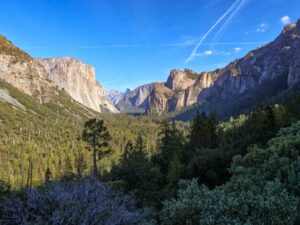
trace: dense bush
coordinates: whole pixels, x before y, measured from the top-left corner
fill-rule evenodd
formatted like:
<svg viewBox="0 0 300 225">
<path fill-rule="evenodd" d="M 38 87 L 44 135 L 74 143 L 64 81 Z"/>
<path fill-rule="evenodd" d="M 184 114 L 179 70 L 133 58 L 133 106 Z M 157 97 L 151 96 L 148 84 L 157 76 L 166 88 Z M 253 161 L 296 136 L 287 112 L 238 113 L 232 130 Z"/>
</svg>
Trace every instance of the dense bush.
<svg viewBox="0 0 300 225">
<path fill-rule="evenodd" d="M 178 199 L 169 200 L 164 203 L 164 207 L 162 211 L 161 218 L 163 224 L 168 225 L 228 224 L 272 224 L 276 225 L 285 224 L 294 224 L 297 219 L 299 210 L 300 164 L 300 121 L 292 126 L 281 130 L 276 138 L 269 140 L 269 146 L 265 149 L 256 147 L 252 147 L 244 157 L 240 156 L 235 157 L 234 161 L 231 168 L 233 175 L 229 182 L 224 185 L 211 190 L 203 186 L 199 186 L 195 180 L 190 182 L 186 181 L 181 183 L 181 188 L 178 193 Z"/>
<path fill-rule="evenodd" d="M 210 191 L 206 186 L 199 186 L 196 180 L 181 182 L 182 187 L 179 191 L 177 200 L 172 200 L 165 202 L 164 207 L 161 214 L 162 224 L 167 225 L 210 225 L 215 224 L 238 225 L 247 224 L 252 225 L 257 224 L 284 225 L 293 224 L 296 217 L 297 210 L 296 205 L 297 201 L 295 197 L 290 196 L 279 182 L 272 182 L 266 183 L 264 187 L 257 186 L 250 181 L 245 180 L 241 180 L 242 185 L 250 185 L 248 190 L 233 191 L 229 192 L 222 188 L 217 188 Z"/>
<path fill-rule="evenodd" d="M 12 224 L 32 225 L 53 224 L 58 225 L 73 224 L 122 225 L 139 225 L 143 223 L 149 215 L 146 209 L 136 209 L 135 202 L 133 198 L 116 193 L 110 190 L 110 188 L 96 179 L 88 177 L 81 180 L 72 182 L 60 181 L 49 183 L 42 187 L 38 188 L 29 188 L 17 193 L 11 194 L 3 198 L 0 202 L 0 224 Z"/>
</svg>

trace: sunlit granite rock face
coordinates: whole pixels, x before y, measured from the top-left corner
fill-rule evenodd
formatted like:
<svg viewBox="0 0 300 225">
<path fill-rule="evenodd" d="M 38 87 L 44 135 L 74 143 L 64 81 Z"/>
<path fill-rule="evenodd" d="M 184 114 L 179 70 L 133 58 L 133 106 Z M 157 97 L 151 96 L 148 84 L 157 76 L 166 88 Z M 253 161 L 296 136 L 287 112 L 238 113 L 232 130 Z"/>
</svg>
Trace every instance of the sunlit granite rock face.
<svg viewBox="0 0 300 225">
<path fill-rule="evenodd" d="M 174 92 L 163 84 L 162 83 L 158 83 L 153 86 L 153 89 L 148 99 L 148 104 L 147 113 L 152 114 L 156 114 L 160 115 L 170 111 L 169 107 L 170 107 L 168 103 L 174 94 Z"/>
<path fill-rule="evenodd" d="M 103 108 L 111 112 L 118 112 L 118 111 L 111 102 L 108 98 L 106 93 L 104 89 L 95 78 L 95 69 L 90 65 L 88 65 L 80 61 L 80 60 L 69 57 L 62 58 L 54 58 L 36 59 L 45 69 L 48 74 L 50 80 L 60 89 L 62 89 L 68 93 L 73 99 L 86 106 L 96 111 L 101 112 Z"/>
<path fill-rule="evenodd" d="M 0 79 L 4 80 L 17 88 L 27 94 L 34 97 L 42 103 L 49 101 L 50 94 L 54 92 L 53 85 L 48 79 L 48 75 L 43 67 L 33 59 L 29 59 L 24 61 L 18 61 L 15 56 L 0 54 Z"/>
<path fill-rule="evenodd" d="M 195 79 L 189 78 L 188 74 L 184 71 L 182 71 L 174 69 L 174 70 L 171 71 L 166 83 L 165 86 L 174 91 L 180 90 L 184 90 L 191 86 L 195 83 Z"/>
<path fill-rule="evenodd" d="M 268 86 L 268 83 L 274 85 L 274 81 L 279 80 L 280 84 L 276 84 L 276 86 L 282 86 L 282 89 L 289 87 L 300 81 L 300 19 L 296 24 L 292 24 L 285 27 L 281 34 L 272 42 L 255 50 L 251 51 L 244 57 L 229 63 L 226 67 L 210 72 L 203 72 L 198 74 L 189 70 L 182 71 L 176 70 L 172 70 L 168 79 L 165 85 L 168 89 L 162 88 L 151 93 L 150 103 L 146 112 L 153 113 L 157 113 L 179 111 L 189 106 L 205 104 L 209 106 L 211 101 L 219 101 L 228 99 L 235 95 L 237 101 L 239 96 L 246 92 L 255 94 L 256 91 L 264 92 L 262 85 Z M 162 96 L 162 92 L 167 93 Z"/>
</svg>

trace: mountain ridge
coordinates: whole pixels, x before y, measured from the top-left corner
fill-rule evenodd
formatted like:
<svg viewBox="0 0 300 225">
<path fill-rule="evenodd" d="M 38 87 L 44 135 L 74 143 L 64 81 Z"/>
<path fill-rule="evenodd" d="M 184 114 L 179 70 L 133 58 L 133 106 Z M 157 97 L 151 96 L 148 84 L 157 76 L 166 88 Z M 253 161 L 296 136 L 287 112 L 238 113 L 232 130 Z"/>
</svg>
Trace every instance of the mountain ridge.
<svg viewBox="0 0 300 225">
<path fill-rule="evenodd" d="M 143 104 L 138 104 L 134 101 L 128 101 L 128 99 L 140 99 L 141 94 L 140 91 L 144 89 L 144 85 L 138 87 L 125 95 L 124 100 L 127 104 L 127 108 L 133 107 L 141 109 L 147 114 L 156 114 L 161 115 L 175 112 L 180 114 L 187 110 L 198 110 L 211 111 L 217 108 L 209 103 L 219 101 L 221 105 L 229 101 L 239 101 L 242 96 L 246 93 L 255 95 L 256 91 L 275 79 L 283 81 L 282 89 L 275 89 L 278 91 L 285 89 L 300 81 L 300 53 L 300 18 L 296 23 L 285 26 L 277 38 L 273 41 L 247 53 L 244 57 L 235 60 L 229 63 L 224 67 L 208 72 L 195 72 L 186 68 L 184 71 L 173 69 L 167 79 L 167 81 L 157 85 L 157 83 L 146 84 L 148 88 L 148 92 L 143 92 Z M 268 92 L 269 97 L 277 93 Z M 260 103 L 258 99 L 254 104 Z M 122 112 L 122 107 L 118 109 Z M 277 78 L 283 76 L 283 79 Z"/>
</svg>

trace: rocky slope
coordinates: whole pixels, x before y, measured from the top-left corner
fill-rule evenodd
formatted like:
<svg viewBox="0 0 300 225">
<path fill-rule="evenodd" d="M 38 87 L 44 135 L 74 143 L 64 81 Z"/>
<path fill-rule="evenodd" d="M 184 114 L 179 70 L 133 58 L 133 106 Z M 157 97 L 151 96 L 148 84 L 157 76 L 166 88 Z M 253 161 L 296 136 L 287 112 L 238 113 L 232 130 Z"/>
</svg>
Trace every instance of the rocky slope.
<svg viewBox="0 0 300 225">
<path fill-rule="evenodd" d="M 194 74 L 194 78 L 188 75 L 193 73 L 191 72 L 193 71 L 187 70 L 184 71 L 176 70 L 175 69 L 171 71 L 166 83 L 165 86 L 174 91 L 177 91 L 184 90 L 191 86 L 196 82 L 195 78 L 199 77 L 198 76 L 195 72 Z"/>
<path fill-rule="evenodd" d="M 119 112 L 113 105 L 107 97 L 106 93 L 104 89 L 95 78 L 95 68 L 80 61 L 80 60 L 69 57 L 64 58 L 54 58 L 36 59 L 45 69 L 48 74 L 50 80 L 60 89 L 65 91 L 74 99 L 80 103 L 96 111 L 101 112 L 101 108 L 105 108 L 111 112 Z"/>
<path fill-rule="evenodd" d="M 120 101 L 124 98 L 125 94 L 125 93 L 119 91 L 113 90 L 108 90 L 107 92 L 107 96 L 111 102 L 115 105 L 117 105 L 119 102 Z"/>
<path fill-rule="evenodd" d="M 0 79 L 2 79 L 16 87 L 23 92 L 37 99 L 41 102 L 44 103 L 48 102 L 53 94 L 58 94 L 58 89 L 63 90 L 70 95 L 73 99 L 86 106 L 101 113 L 102 109 L 112 112 L 118 112 L 118 111 L 109 100 L 103 87 L 96 81 L 94 68 L 91 66 L 83 63 L 79 60 L 67 57 L 63 58 L 35 59 L 14 45 L 4 37 L 0 35 Z"/>
<path fill-rule="evenodd" d="M 138 87 L 133 90 L 129 90 L 129 89 L 125 92 L 123 97 L 116 105 L 116 106 L 120 112 L 143 112 L 148 108 L 149 98 L 150 95 L 153 90 L 154 84 L 157 84 L 155 83 L 149 83 L 151 84 L 146 84 Z"/>
<path fill-rule="evenodd" d="M 47 102 L 52 92 L 54 92 L 53 85 L 49 79 L 48 80 L 48 75 L 43 67 L 31 57 L 27 54 L 15 46 L 9 41 L 4 37 L 0 35 L 0 78 L 6 81 L 21 90 L 25 93 L 36 98 L 41 102 Z"/>
<path fill-rule="evenodd" d="M 197 104 L 196 109 L 209 111 L 216 110 L 220 112 L 229 105 L 234 106 L 229 114 L 233 114 L 234 109 L 245 111 L 247 107 L 254 105 L 269 97 L 275 96 L 279 92 L 292 86 L 300 81 L 300 19 L 297 23 L 286 26 L 278 37 L 272 42 L 258 49 L 251 51 L 244 57 L 228 64 L 225 68 L 216 70 L 208 73 L 201 73 L 196 83 L 185 90 L 186 107 L 195 103 Z"/>
<path fill-rule="evenodd" d="M 171 111 L 170 107 L 168 103 L 169 99 L 172 99 L 173 95 L 174 97 L 174 92 L 163 84 L 161 83 L 156 83 L 158 84 L 154 84 L 153 89 L 151 93 L 147 99 L 147 113 L 154 114 L 154 113 L 160 115 L 165 113 Z"/>
<path fill-rule="evenodd" d="M 250 107 L 260 102 L 263 98 L 256 98 L 257 92 L 264 98 L 270 97 L 300 81 L 300 19 L 297 23 L 286 26 L 280 35 L 272 42 L 258 49 L 251 51 L 244 57 L 229 63 L 226 67 L 210 72 L 197 73 L 187 69 L 183 71 L 176 70 L 172 70 L 168 78 L 166 83 L 154 84 L 138 87 L 125 98 L 128 105 L 145 109 L 148 114 L 161 114 L 171 112 L 178 112 L 190 108 L 207 111 L 216 110 L 220 113 L 230 105 L 236 105 L 238 111 L 242 104 L 244 108 Z M 246 97 L 249 101 L 247 105 L 244 101 Z"/>
</svg>

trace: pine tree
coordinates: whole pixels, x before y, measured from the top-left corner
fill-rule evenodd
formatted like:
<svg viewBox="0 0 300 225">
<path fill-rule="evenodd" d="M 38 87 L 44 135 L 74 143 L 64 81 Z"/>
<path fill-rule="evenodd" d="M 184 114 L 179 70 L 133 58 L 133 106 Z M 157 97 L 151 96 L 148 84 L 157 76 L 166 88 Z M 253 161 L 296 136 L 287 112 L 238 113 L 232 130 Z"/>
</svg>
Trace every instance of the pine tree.
<svg viewBox="0 0 300 225">
<path fill-rule="evenodd" d="M 33 171 L 33 162 L 31 157 L 28 159 L 29 163 L 27 174 L 28 174 L 27 177 L 27 187 L 32 187 Z"/>
<path fill-rule="evenodd" d="M 6 195 L 10 192 L 11 188 L 11 186 L 7 183 L 2 180 L 0 180 L 0 197 L 1 199 L 2 195 L 4 196 Z"/>
<path fill-rule="evenodd" d="M 171 189 L 171 192 L 174 193 L 176 192 L 176 188 L 180 178 L 181 178 L 183 167 L 183 166 L 179 157 L 178 158 L 178 154 L 175 153 L 172 160 L 169 165 L 169 169 L 168 171 L 167 178 L 168 188 Z"/>
<path fill-rule="evenodd" d="M 155 163 L 158 164 L 161 169 L 161 171 L 164 175 L 167 172 L 168 166 L 169 161 L 172 155 L 171 140 L 171 130 L 170 125 L 168 121 L 163 121 L 160 127 L 161 130 L 159 134 L 160 136 L 158 149 L 159 151 L 157 156 L 155 157 L 154 158 Z"/>
<path fill-rule="evenodd" d="M 119 161 L 119 164 L 114 167 L 111 172 L 111 176 L 113 177 L 113 180 L 123 181 L 123 187 L 126 192 L 133 192 L 142 199 L 149 198 L 149 195 L 152 195 L 153 191 L 155 188 L 155 182 L 152 182 L 151 171 L 151 164 L 147 156 L 145 149 L 145 142 L 142 136 L 139 134 L 135 144 L 133 145 L 130 141 L 127 143 L 123 153 Z"/>
<path fill-rule="evenodd" d="M 132 142 L 130 141 L 128 141 L 124 149 L 124 151 L 122 155 L 119 160 L 119 163 L 120 167 L 126 168 L 125 167 L 127 166 L 128 160 L 129 159 L 131 155 L 134 150 L 134 146 Z"/>
<path fill-rule="evenodd" d="M 158 162 L 157 163 L 161 169 L 162 174 L 167 174 L 169 168 L 169 164 L 174 155 L 177 154 L 177 156 L 181 158 L 184 146 L 183 140 L 183 136 L 180 131 L 176 128 L 176 124 L 173 120 L 171 126 L 168 121 L 164 121 L 161 126 L 160 138 L 159 153 L 154 160 Z"/>
<path fill-rule="evenodd" d="M 192 149 L 197 150 L 195 149 L 209 148 L 213 148 L 218 146 L 217 128 L 217 114 L 213 112 L 209 113 L 207 117 L 206 112 L 202 112 L 201 114 L 197 113 L 196 117 L 193 120 L 191 130 L 190 141 L 190 145 Z"/>
<path fill-rule="evenodd" d="M 218 117 L 216 112 L 210 112 L 208 115 L 207 119 L 208 129 L 209 134 L 208 135 L 209 139 L 208 142 L 208 146 L 209 148 L 213 148 L 217 147 L 219 143 L 217 133 L 217 121 L 218 123 L 217 117 Z"/>
<path fill-rule="evenodd" d="M 103 120 L 99 120 L 95 118 L 89 120 L 85 122 L 84 127 L 84 129 L 82 135 L 84 141 L 85 141 L 92 147 L 93 151 L 93 172 L 96 177 L 98 174 L 97 161 L 107 156 L 111 153 L 111 149 L 109 147 L 109 142 L 111 138 L 111 137 L 105 125 Z"/>
<path fill-rule="evenodd" d="M 73 175 L 73 167 L 72 162 L 69 155 L 67 155 L 65 159 L 64 166 L 64 172 L 65 176 L 68 176 Z"/>
<path fill-rule="evenodd" d="M 141 134 L 138 135 L 138 136 L 134 147 L 135 151 L 140 152 L 144 152 L 146 151 L 145 147 L 145 145 L 146 147 L 145 142 Z"/>
<path fill-rule="evenodd" d="M 45 183 L 49 183 L 52 179 L 52 174 L 49 168 L 50 167 L 48 167 L 45 174 Z"/>
<path fill-rule="evenodd" d="M 268 132 L 271 137 L 271 135 L 276 133 L 276 119 L 274 114 L 274 110 L 272 106 L 267 106 L 264 111 L 265 113 L 265 117 L 263 123 L 263 128 L 267 134 Z"/>
<path fill-rule="evenodd" d="M 82 177 L 87 167 L 87 162 L 84 157 L 84 156 L 81 152 L 76 155 L 75 163 L 77 175 L 80 179 Z"/>
</svg>

